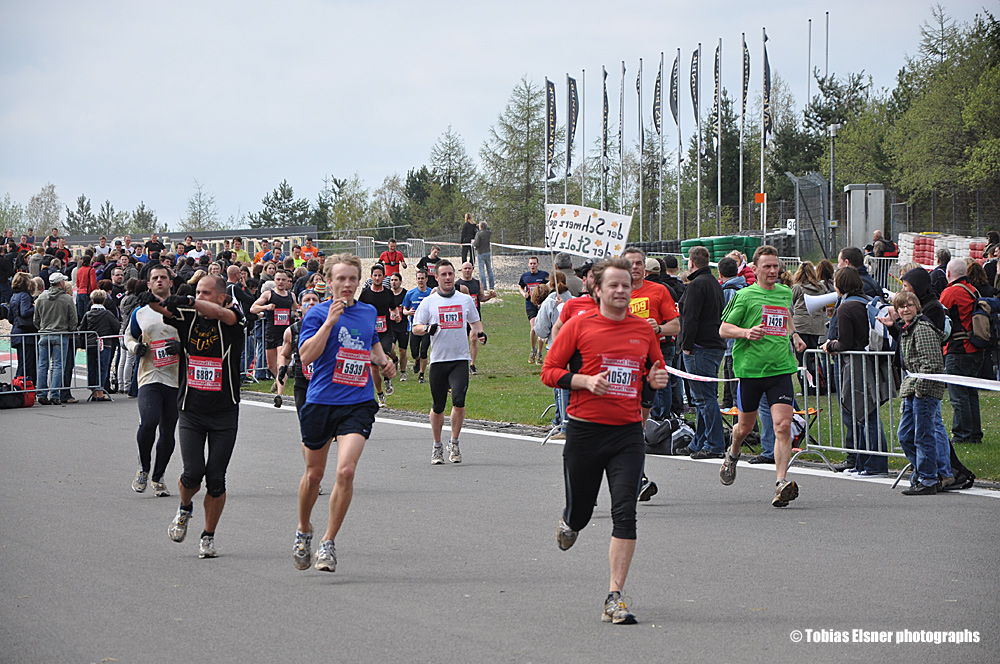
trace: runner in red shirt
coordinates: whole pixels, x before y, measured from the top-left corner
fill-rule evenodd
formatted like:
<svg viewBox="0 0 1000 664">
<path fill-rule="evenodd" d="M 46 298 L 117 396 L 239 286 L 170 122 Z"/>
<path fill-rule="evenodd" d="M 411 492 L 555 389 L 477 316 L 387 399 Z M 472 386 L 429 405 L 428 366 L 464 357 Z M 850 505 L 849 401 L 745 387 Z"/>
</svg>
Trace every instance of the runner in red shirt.
<svg viewBox="0 0 1000 664">
<path fill-rule="evenodd" d="M 607 474 L 612 503 L 613 530 L 609 553 L 610 573 L 609 594 L 604 603 L 601 621 L 632 625 L 637 621 L 626 605 L 622 592 L 635 547 L 636 535 L 636 495 L 642 474 L 645 455 L 640 397 L 644 375 L 653 389 L 663 388 L 668 379 L 658 341 L 650 326 L 629 313 L 632 279 L 627 261 L 616 258 L 594 266 L 595 293 L 600 301 L 599 309 L 573 318 L 563 326 L 545 359 L 541 378 L 546 386 L 571 390 L 565 446 L 563 454 L 567 504 L 557 531 L 557 542 L 561 550 L 569 549 L 591 518 L 603 475 Z"/>
<path fill-rule="evenodd" d="M 381 253 L 378 261 L 385 267 L 385 276 L 390 277 L 394 274 L 400 274 L 400 267 L 405 270 L 407 266 L 404 255 L 397 250 L 397 241 L 393 238 L 388 241 L 388 250 Z"/>
</svg>

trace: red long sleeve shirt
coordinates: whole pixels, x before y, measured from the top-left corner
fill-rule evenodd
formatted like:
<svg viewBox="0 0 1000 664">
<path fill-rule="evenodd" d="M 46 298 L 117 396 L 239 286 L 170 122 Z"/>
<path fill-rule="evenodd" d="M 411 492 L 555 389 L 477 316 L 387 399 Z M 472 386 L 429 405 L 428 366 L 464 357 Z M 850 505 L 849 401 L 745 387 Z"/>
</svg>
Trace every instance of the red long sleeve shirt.
<svg viewBox="0 0 1000 664">
<path fill-rule="evenodd" d="M 642 422 L 641 403 L 642 380 L 654 362 L 663 360 L 658 340 L 649 324 L 632 314 L 627 314 L 624 320 L 616 321 L 605 317 L 596 310 L 572 318 L 563 325 L 546 357 L 541 376 L 542 382 L 549 387 L 558 387 L 559 380 L 568 374 L 579 373 L 592 376 L 606 370 L 611 387 L 605 395 L 598 396 L 585 389 L 572 390 L 567 411 L 570 416 L 597 423 L 614 425 Z"/>
</svg>

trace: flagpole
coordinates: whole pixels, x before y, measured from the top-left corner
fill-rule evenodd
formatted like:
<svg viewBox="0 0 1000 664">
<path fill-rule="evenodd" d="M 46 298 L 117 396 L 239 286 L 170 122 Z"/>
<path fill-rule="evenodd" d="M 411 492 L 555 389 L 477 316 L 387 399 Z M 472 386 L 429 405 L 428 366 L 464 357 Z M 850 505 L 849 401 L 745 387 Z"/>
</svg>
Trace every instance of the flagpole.
<svg viewBox="0 0 1000 664">
<path fill-rule="evenodd" d="M 811 17 L 808 21 L 808 43 L 807 66 L 807 89 L 806 106 L 809 105 L 811 98 L 811 55 L 812 27 Z"/>
<path fill-rule="evenodd" d="M 571 116 L 572 112 L 571 107 L 572 103 L 570 85 L 570 78 L 568 73 L 566 73 L 566 86 L 567 94 L 566 119 L 567 124 L 566 131 L 566 167 L 564 177 L 564 204 L 568 204 L 568 182 L 570 171 L 570 164 L 571 160 L 570 155 L 572 147 L 571 143 L 570 128 Z"/>
<path fill-rule="evenodd" d="M 717 171 L 717 232 L 720 236 L 722 232 L 721 225 L 721 189 L 722 185 L 721 172 L 722 145 L 721 126 L 722 62 L 722 38 L 719 38 L 718 51 L 718 79 L 716 85 L 716 125 L 717 145 L 716 149 Z"/>
<path fill-rule="evenodd" d="M 701 156 L 703 136 L 702 131 L 702 125 L 700 121 L 700 94 L 701 72 L 701 43 L 698 43 L 698 53 L 696 83 L 697 91 L 697 106 L 695 113 L 697 120 L 697 138 L 698 142 L 697 155 L 697 212 L 696 216 L 697 222 L 697 236 L 701 238 Z"/>
<path fill-rule="evenodd" d="M 543 160 L 544 178 L 544 204 L 548 206 L 548 190 L 549 168 L 548 156 L 549 152 L 548 142 L 549 132 L 549 114 L 548 103 L 546 103 L 545 121 L 544 138 L 544 156 Z M 549 81 L 545 76 L 546 98 L 548 102 L 548 89 Z"/>
<path fill-rule="evenodd" d="M 744 200 L 744 177 L 743 173 L 744 159 L 744 135 L 745 119 L 746 97 L 746 87 L 743 82 L 746 80 L 746 74 L 747 64 L 744 59 L 744 74 L 741 83 L 741 103 L 740 141 L 739 168 L 739 230 L 742 235 L 743 229 L 743 213 L 742 204 Z M 745 33 L 741 33 L 743 45 L 744 53 L 746 52 Z"/>
<path fill-rule="evenodd" d="M 624 215 L 625 193 L 624 160 L 624 99 L 625 77 L 626 70 L 625 65 L 625 61 L 622 61 L 622 72 L 620 94 L 620 112 L 619 135 L 619 166 L 620 170 L 619 175 L 620 190 L 619 209 L 620 213 Z"/>
<path fill-rule="evenodd" d="M 607 86 L 606 82 L 607 74 L 606 67 L 602 65 L 603 104 L 602 133 L 602 145 L 600 165 L 600 184 L 601 198 L 598 208 L 603 210 L 607 203 L 607 183 L 606 179 L 607 173 L 607 116 L 608 112 L 607 105 Z"/>
<path fill-rule="evenodd" d="M 642 118 L 642 96 L 641 92 L 642 72 L 642 59 L 640 56 L 637 83 L 638 107 L 639 141 L 638 178 L 639 202 L 639 241 L 642 242 L 643 214 L 643 165 L 642 161 L 644 153 L 644 130 Z M 651 239 L 652 234 L 650 227 L 649 232 L 649 238 Z"/>
<path fill-rule="evenodd" d="M 585 138 L 585 119 L 586 115 L 584 111 L 586 107 L 585 102 L 585 69 L 581 69 L 581 99 L 580 103 L 582 162 L 581 191 L 581 206 L 586 206 L 585 192 L 586 190 L 587 166 L 587 146 Z"/>
<path fill-rule="evenodd" d="M 677 136 L 678 146 L 676 162 L 677 162 L 677 180 L 676 184 L 677 204 L 677 239 L 681 240 L 681 165 L 682 143 L 680 120 L 681 114 L 679 106 L 681 96 L 679 92 L 680 82 L 681 49 L 678 47 L 676 60 L 677 70 L 677 105 L 678 107 L 675 119 L 677 127 Z M 674 86 L 672 82 L 672 91 Z"/>
<path fill-rule="evenodd" d="M 766 109 L 767 99 L 765 99 L 766 85 L 766 71 L 767 66 L 766 49 L 766 28 L 762 28 L 762 63 L 765 63 L 762 67 L 762 102 L 761 125 L 760 177 L 760 190 L 764 195 L 764 199 L 761 204 L 761 228 L 762 232 L 766 232 L 766 193 L 764 190 L 764 156 L 765 134 L 764 120 Z"/>
<path fill-rule="evenodd" d="M 663 121 L 663 92 L 665 80 L 663 75 L 664 71 L 664 53 L 661 52 L 659 75 L 660 86 L 659 87 L 659 97 L 658 101 L 660 110 L 660 117 L 658 133 L 659 147 L 658 180 L 658 223 L 659 227 L 658 240 L 662 242 L 663 224 L 663 203 L 662 199 L 663 191 L 663 168 L 664 164 L 663 149 L 663 132 L 665 127 Z"/>
</svg>

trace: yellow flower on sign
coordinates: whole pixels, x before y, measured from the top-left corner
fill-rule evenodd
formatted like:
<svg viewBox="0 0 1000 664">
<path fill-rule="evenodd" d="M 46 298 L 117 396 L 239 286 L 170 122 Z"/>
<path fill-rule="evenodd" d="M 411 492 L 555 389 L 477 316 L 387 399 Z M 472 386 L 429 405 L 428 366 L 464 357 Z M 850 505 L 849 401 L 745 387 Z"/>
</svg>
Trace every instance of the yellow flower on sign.
<svg viewBox="0 0 1000 664">
<path fill-rule="evenodd" d="M 616 227 L 618 226 L 618 222 L 617 221 L 613 221 L 612 223 L 612 227 Z"/>
<path fill-rule="evenodd" d="M 598 213 L 596 211 L 592 213 L 592 216 L 596 218 L 598 215 Z"/>
<path fill-rule="evenodd" d="M 602 245 L 602 241 L 601 240 L 597 240 L 595 243 L 596 246 L 600 246 Z"/>
<path fill-rule="evenodd" d="M 565 217 L 566 211 L 564 208 L 560 210 L 560 215 Z"/>
<path fill-rule="evenodd" d="M 562 237 L 567 237 L 568 233 L 564 231 L 562 234 Z"/>
<path fill-rule="evenodd" d="M 616 252 L 621 250 L 621 246 L 620 244 L 616 244 L 615 246 L 615 250 Z"/>
<path fill-rule="evenodd" d="M 574 210 L 573 212 L 573 216 L 576 217 L 580 216 L 579 215 L 579 211 L 578 210 Z"/>
</svg>

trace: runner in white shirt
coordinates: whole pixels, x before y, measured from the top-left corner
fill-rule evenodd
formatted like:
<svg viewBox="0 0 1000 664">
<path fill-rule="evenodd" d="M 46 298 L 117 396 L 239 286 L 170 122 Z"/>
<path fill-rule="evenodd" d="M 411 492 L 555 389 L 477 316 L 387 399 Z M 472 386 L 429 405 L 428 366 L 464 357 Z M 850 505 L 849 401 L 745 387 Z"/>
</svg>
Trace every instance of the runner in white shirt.
<svg viewBox="0 0 1000 664">
<path fill-rule="evenodd" d="M 414 317 L 412 332 L 417 336 L 432 335 L 429 376 L 433 404 L 430 416 L 433 438 L 432 465 L 443 464 L 443 450 L 441 440 L 444 418 L 443 413 L 450 387 L 452 398 L 452 409 L 450 417 L 451 435 L 448 447 L 449 459 L 452 463 L 460 463 L 462 458 L 459 448 L 459 434 L 465 418 L 465 398 L 469 380 L 469 363 L 471 358 L 466 333 L 466 324 L 470 325 L 482 345 L 488 340 L 472 297 L 455 290 L 455 269 L 451 262 L 443 260 L 437 264 L 438 280 L 437 290 L 421 302 Z"/>
</svg>

